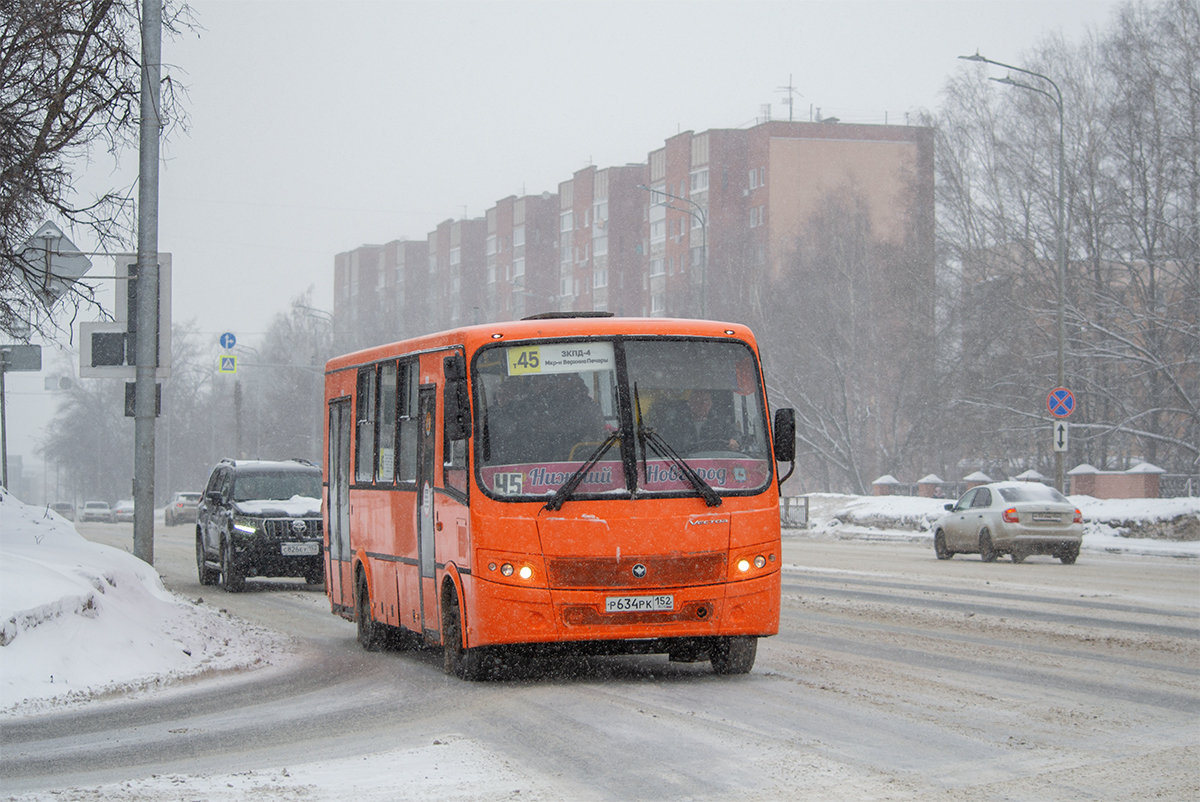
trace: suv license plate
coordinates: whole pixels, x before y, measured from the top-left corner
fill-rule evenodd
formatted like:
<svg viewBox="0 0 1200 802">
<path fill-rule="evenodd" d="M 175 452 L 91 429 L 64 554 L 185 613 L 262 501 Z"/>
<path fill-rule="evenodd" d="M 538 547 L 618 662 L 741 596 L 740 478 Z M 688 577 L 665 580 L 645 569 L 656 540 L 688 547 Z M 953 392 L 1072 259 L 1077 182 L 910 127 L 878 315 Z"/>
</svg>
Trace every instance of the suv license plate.
<svg viewBox="0 0 1200 802">
<path fill-rule="evenodd" d="M 281 544 L 281 552 L 283 556 L 310 556 L 318 554 L 319 544 L 315 541 L 311 542 L 285 542 Z"/>
<path fill-rule="evenodd" d="M 606 597 L 605 613 L 645 611 L 674 611 L 674 600 L 673 595 L 657 595 L 653 596 L 634 596 Z"/>
</svg>

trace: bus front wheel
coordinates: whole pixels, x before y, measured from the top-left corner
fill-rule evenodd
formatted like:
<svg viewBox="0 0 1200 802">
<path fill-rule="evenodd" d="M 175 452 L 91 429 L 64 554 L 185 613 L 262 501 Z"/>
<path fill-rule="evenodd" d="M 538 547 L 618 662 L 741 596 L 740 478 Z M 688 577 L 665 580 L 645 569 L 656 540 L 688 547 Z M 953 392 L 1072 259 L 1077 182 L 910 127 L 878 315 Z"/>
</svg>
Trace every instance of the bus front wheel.
<svg viewBox="0 0 1200 802">
<path fill-rule="evenodd" d="M 477 681 L 484 678 L 484 650 L 480 648 L 470 648 L 463 645 L 462 619 L 457 594 L 453 586 L 449 584 L 444 594 L 442 635 L 443 639 L 443 669 L 445 673 L 453 675 L 467 681 Z"/>
<path fill-rule="evenodd" d="M 710 653 L 711 664 L 715 673 L 721 675 L 744 674 L 750 672 L 755 662 L 757 646 L 757 637 L 748 636 L 718 638 Z"/>
</svg>

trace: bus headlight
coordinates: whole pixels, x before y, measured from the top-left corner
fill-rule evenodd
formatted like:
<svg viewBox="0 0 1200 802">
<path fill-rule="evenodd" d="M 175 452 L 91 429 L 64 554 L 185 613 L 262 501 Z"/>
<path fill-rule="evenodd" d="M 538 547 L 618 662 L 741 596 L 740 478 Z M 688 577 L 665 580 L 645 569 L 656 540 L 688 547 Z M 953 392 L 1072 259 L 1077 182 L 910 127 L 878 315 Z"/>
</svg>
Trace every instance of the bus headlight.
<svg viewBox="0 0 1200 802">
<path fill-rule="evenodd" d="M 514 572 L 514 568 L 511 563 L 504 563 L 500 569 L 502 575 L 506 577 L 512 576 Z"/>
<path fill-rule="evenodd" d="M 776 552 L 772 550 L 768 543 L 735 550 L 730 555 L 730 561 L 728 565 L 728 580 L 735 581 L 748 579 L 764 575 L 778 569 Z"/>
</svg>

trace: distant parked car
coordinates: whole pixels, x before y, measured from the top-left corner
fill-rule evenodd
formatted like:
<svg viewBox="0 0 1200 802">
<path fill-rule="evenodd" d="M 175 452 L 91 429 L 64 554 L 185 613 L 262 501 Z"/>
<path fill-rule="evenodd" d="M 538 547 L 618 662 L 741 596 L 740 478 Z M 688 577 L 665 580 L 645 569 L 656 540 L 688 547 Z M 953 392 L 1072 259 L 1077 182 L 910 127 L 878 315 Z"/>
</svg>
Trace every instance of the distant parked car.
<svg viewBox="0 0 1200 802">
<path fill-rule="evenodd" d="M 184 522 L 195 522 L 198 504 L 201 494 L 197 492 L 176 492 L 164 510 L 165 524 L 171 526 Z"/>
<path fill-rule="evenodd" d="M 114 517 L 117 522 L 133 522 L 134 516 L 135 505 L 133 500 L 123 500 L 118 502 L 113 509 Z"/>
<path fill-rule="evenodd" d="M 57 513 L 67 520 L 71 521 L 75 521 L 75 508 L 73 504 L 66 502 L 56 502 L 49 505 L 51 510 Z"/>
<path fill-rule="evenodd" d="M 1078 556 L 1082 538 L 1082 514 L 1067 498 L 1054 488 L 1035 482 L 997 482 L 969 489 L 956 503 L 945 505 L 947 512 L 935 525 L 934 545 L 937 559 L 948 559 L 959 553 L 979 553 L 983 561 L 990 562 L 1006 552 L 1016 564 L 1033 554 L 1052 555 L 1065 564 L 1074 563 Z"/>
<path fill-rule="evenodd" d="M 87 501 L 80 511 L 79 518 L 80 522 L 98 521 L 103 522 L 114 522 L 114 513 L 107 503 L 102 501 Z"/>
</svg>

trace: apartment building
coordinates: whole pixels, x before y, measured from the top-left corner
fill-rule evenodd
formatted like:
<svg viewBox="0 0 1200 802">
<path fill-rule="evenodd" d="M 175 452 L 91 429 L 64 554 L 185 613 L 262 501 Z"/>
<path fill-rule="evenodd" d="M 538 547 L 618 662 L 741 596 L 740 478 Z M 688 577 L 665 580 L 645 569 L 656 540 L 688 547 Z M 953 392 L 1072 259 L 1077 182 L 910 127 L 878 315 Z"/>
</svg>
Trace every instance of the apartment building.
<svg viewBox="0 0 1200 802">
<path fill-rule="evenodd" d="M 512 319 L 544 311 L 609 311 L 622 316 L 699 316 L 756 322 L 762 319 L 775 282 L 788 281 L 789 265 L 811 222 L 832 193 L 852 192 L 868 214 L 873 239 L 933 254 L 933 137 L 931 129 L 906 126 L 848 125 L 831 122 L 767 121 L 751 128 L 680 132 L 649 153 L 645 163 L 606 167 L 586 166 L 558 185 L 558 192 L 501 199 L 478 220 L 445 220 L 421 242 L 365 246 L 335 258 L 335 315 L 367 316 L 376 308 L 398 336 L 467 324 Z M 933 294 L 933 265 L 930 257 L 911 290 Z"/>
<path fill-rule="evenodd" d="M 558 197 L 547 192 L 541 195 L 520 197 L 512 196 L 501 200 L 485 213 L 487 231 L 486 248 L 485 321 L 511 320 L 558 309 Z"/>
</svg>

